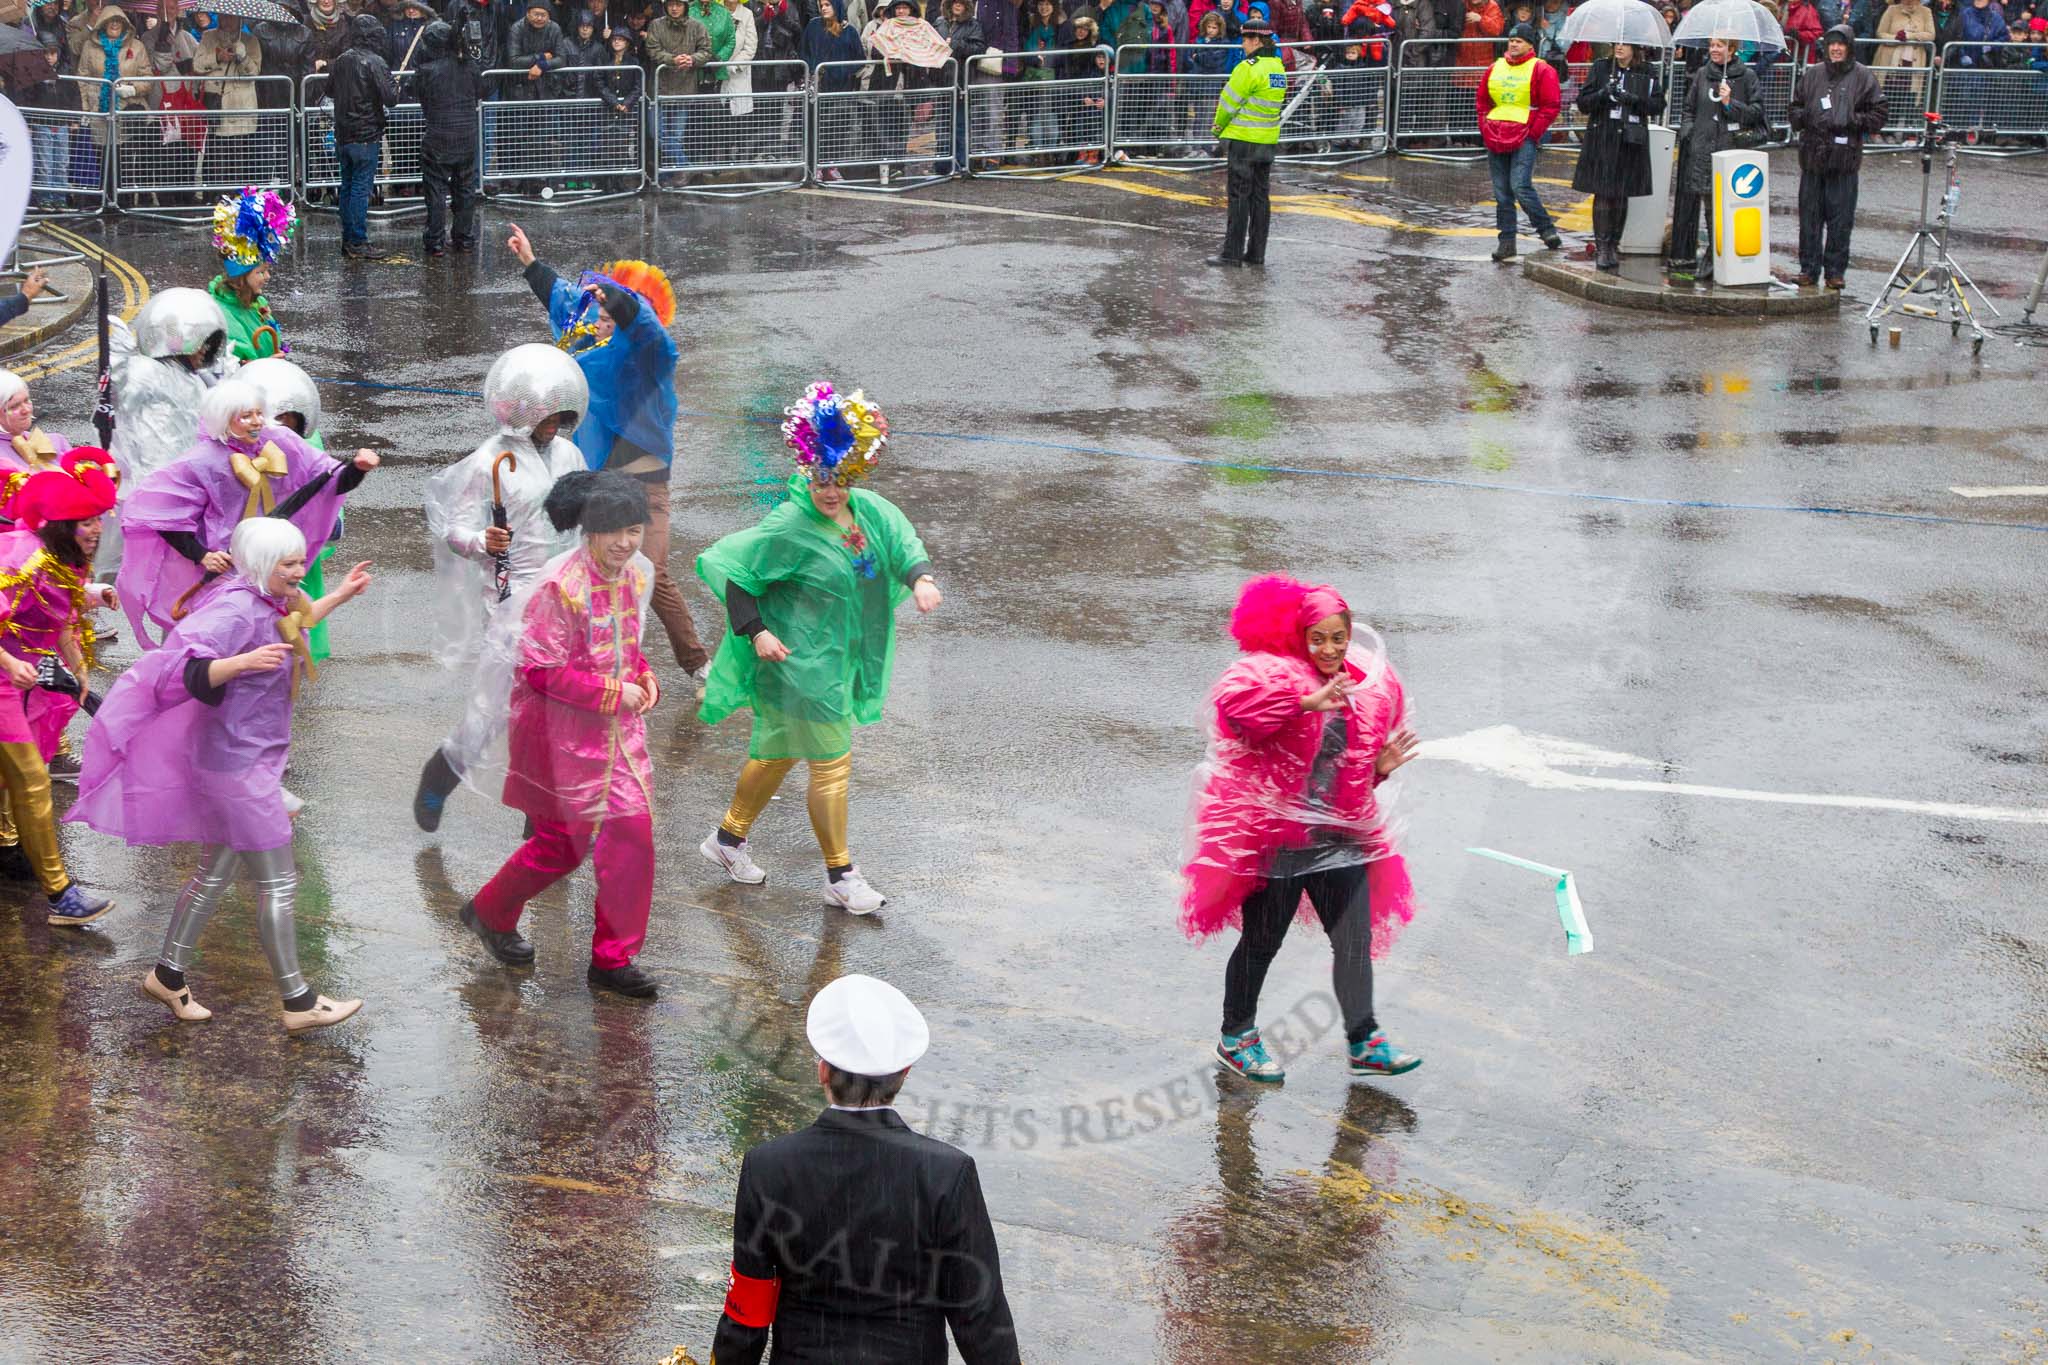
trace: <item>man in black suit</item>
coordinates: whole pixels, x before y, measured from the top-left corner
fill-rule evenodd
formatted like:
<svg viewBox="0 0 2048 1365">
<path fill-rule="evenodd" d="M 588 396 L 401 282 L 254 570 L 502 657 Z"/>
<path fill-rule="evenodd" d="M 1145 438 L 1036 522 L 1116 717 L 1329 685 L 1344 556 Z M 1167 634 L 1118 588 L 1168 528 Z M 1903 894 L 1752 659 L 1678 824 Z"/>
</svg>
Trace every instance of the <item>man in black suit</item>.
<svg viewBox="0 0 2048 1365">
<path fill-rule="evenodd" d="M 743 1158 L 736 1201 L 731 1281 L 710 1365 L 755 1365 L 773 1340 L 775 1365 L 946 1365 L 948 1324 L 966 1365 L 1019 1365 L 1019 1347 L 1001 1280 L 998 1250 L 971 1156 L 910 1130 L 892 1106 L 908 1070 L 930 1043 L 924 1018 L 900 991 L 874 978 L 853 973 L 828 984 L 810 1004 L 806 1029 L 831 1106 L 808 1128 L 764 1143 Z"/>
</svg>

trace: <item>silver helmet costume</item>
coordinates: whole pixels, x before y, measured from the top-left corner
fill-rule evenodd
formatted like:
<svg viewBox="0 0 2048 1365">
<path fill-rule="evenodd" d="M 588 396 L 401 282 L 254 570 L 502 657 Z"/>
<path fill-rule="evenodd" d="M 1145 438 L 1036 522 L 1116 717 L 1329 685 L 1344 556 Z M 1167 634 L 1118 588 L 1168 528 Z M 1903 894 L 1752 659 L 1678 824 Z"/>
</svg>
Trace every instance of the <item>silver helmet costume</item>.
<svg viewBox="0 0 2048 1365">
<path fill-rule="evenodd" d="M 255 386 L 263 396 L 266 416 L 274 421 L 284 414 L 297 413 L 304 422 L 303 435 L 309 437 L 320 429 L 322 410 L 320 396 L 314 383 L 297 364 L 281 357 L 271 356 L 245 363 L 233 376 Z"/>
<path fill-rule="evenodd" d="M 218 303 L 205 291 L 181 287 L 162 290 L 146 301 L 135 317 L 133 330 L 139 354 L 158 359 L 195 355 L 202 351 L 209 338 L 217 334 L 225 340 L 226 319 Z"/>
<path fill-rule="evenodd" d="M 555 346 L 530 342 L 509 349 L 493 363 L 484 381 L 483 392 L 488 414 L 501 428 L 526 433 L 557 412 L 570 412 L 579 424 L 590 406 L 588 384 L 577 362 Z"/>
</svg>

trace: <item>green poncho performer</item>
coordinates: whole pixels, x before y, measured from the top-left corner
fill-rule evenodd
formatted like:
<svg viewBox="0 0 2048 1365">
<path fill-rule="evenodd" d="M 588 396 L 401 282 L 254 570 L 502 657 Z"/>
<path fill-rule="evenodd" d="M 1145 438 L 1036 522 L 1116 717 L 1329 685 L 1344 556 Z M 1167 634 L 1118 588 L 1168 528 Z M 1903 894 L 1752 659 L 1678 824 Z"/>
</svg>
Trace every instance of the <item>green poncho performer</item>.
<svg viewBox="0 0 2048 1365">
<path fill-rule="evenodd" d="M 298 224 L 294 207 L 274 191 L 249 188 L 218 201 L 210 224 L 212 245 L 221 257 L 222 273 L 214 277 L 207 288 L 227 320 L 227 342 L 234 355 L 243 363 L 291 352 L 283 340 L 264 291 L 271 278 L 273 266 L 282 255 Z"/>
<path fill-rule="evenodd" d="M 859 391 L 843 396 L 821 381 L 790 409 L 782 429 L 801 469 L 790 481 L 789 497 L 753 528 L 722 538 L 697 559 L 697 575 L 725 602 L 731 627 L 712 664 L 699 718 L 713 725 L 743 707 L 754 712 L 748 760 L 725 818 L 699 850 L 741 884 L 760 885 L 768 875 L 750 857 L 747 834 L 797 759 L 809 763 L 808 814 L 827 867 L 826 902 L 861 915 L 886 903 L 853 863 L 846 840 L 852 728 L 879 721 L 889 689 L 895 649 L 895 609 L 908 597 L 925 613 L 942 603 L 925 548 L 907 518 L 892 502 L 854 485 L 870 473 L 887 438 L 887 420 Z"/>
</svg>

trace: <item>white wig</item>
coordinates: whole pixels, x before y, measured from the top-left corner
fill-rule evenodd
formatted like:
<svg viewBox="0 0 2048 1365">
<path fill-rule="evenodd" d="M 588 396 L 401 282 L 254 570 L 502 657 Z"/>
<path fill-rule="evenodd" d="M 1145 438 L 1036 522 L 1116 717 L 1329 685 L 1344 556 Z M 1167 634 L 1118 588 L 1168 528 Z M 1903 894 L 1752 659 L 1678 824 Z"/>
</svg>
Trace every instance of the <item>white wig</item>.
<svg viewBox="0 0 2048 1365">
<path fill-rule="evenodd" d="M 27 384 L 22 378 L 11 370 L 0 369 L 0 407 L 14 400 L 17 396 L 27 393 Z"/>
<path fill-rule="evenodd" d="M 270 593 L 269 582 L 279 562 L 293 554 L 304 555 L 307 545 L 302 532 L 290 521 L 273 517 L 250 517 L 239 523 L 231 536 L 230 553 L 237 572 L 261 592 Z"/>
<path fill-rule="evenodd" d="M 199 430 L 216 440 L 227 440 L 230 421 L 248 410 L 267 411 L 265 396 L 254 384 L 235 376 L 220 381 L 205 392 L 198 405 Z"/>
</svg>

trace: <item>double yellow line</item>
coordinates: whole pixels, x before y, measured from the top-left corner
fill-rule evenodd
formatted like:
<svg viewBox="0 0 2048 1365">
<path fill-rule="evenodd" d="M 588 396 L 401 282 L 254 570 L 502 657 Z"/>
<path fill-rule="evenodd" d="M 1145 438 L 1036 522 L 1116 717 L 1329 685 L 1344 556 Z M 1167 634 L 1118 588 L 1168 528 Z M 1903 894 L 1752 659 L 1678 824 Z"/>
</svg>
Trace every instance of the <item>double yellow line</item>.
<svg viewBox="0 0 2048 1365">
<path fill-rule="evenodd" d="M 149 286 L 140 271 L 131 264 L 68 229 L 46 222 L 36 228 L 60 244 L 78 252 L 97 262 L 120 283 L 122 293 L 118 316 L 130 323 L 150 294 Z M 84 340 L 18 367 L 15 371 L 25 380 L 33 380 L 97 362 L 97 333 Z"/>
</svg>

